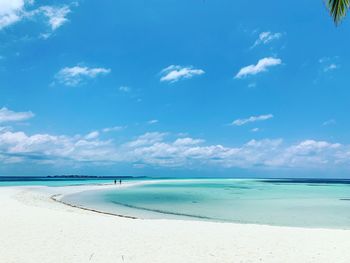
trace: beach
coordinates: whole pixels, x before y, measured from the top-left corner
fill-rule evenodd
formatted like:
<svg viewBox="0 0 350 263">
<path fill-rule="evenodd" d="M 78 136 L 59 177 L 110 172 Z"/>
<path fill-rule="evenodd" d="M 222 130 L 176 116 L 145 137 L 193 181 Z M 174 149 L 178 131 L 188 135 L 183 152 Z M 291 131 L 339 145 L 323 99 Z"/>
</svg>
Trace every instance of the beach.
<svg viewBox="0 0 350 263">
<path fill-rule="evenodd" d="M 98 213 L 68 206 L 51 199 L 53 195 L 57 196 L 71 191 L 69 187 L 60 187 L 53 190 L 48 187 L 0 187 L 0 204 L 1 208 L 0 221 L 0 262 L 14 262 L 18 263 L 45 262 L 162 262 L 350 262 L 350 231 L 338 229 L 315 229 L 245 224 L 225 223 L 198 221 L 152 219 L 132 219 Z M 81 190 L 85 190 L 89 187 L 83 186 Z"/>
</svg>

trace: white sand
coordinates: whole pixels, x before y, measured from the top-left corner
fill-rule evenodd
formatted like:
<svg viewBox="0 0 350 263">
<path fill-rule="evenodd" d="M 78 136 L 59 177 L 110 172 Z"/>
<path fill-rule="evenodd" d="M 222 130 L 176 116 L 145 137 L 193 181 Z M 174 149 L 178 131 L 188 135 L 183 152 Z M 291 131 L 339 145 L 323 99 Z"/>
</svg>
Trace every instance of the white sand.
<svg viewBox="0 0 350 263">
<path fill-rule="evenodd" d="M 304 262 L 350 262 L 350 230 L 311 229 L 238 224 L 172 220 L 151 220 L 129 219 L 100 214 L 71 207 L 55 202 L 49 198 L 51 189 L 43 187 L 30 189 L 26 187 L 1 187 L 0 192 L 0 263 L 7 263 L 32 263 L 60 262 L 64 263 L 101 262 L 105 263 L 130 262 L 154 263 L 183 262 L 276 262 L 280 263 L 289 262 L 297 263 Z M 74 188 L 57 188 L 53 191 L 64 193 Z"/>
</svg>

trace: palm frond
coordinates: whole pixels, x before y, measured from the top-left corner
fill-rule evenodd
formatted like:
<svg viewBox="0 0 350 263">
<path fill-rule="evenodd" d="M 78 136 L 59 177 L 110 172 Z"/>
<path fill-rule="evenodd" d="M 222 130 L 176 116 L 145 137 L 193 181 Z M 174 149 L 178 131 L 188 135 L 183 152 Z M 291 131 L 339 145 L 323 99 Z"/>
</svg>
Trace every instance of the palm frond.
<svg viewBox="0 0 350 263">
<path fill-rule="evenodd" d="M 350 0 L 326 0 L 327 2 L 326 1 L 327 6 L 335 24 L 338 25 L 344 17 L 345 17 L 350 6 Z"/>
</svg>

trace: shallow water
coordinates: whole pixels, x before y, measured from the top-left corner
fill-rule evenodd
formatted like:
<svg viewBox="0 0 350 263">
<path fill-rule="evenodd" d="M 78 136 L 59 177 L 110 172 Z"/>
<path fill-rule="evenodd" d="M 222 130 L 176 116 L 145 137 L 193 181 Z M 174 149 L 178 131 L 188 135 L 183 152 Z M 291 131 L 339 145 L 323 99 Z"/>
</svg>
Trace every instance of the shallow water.
<svg viewBox="0 0 350 263">
<path fill-rule="evenodd" d="M 127 188 L 117 188 L 112 190 L 94 191 L 89 191 L 64 197 L 64 201 L 74 204 L 111 213 L 120 214 L 142 218 L 175 218 L 247 223 L 253 223 L 273 225 L 310 227 L 343 228 L 350 229 L 350 182 L 302 181 L 230 179 L 208 179 L 206 180 L 184 180 L 166 181 Z"/>
</svg>

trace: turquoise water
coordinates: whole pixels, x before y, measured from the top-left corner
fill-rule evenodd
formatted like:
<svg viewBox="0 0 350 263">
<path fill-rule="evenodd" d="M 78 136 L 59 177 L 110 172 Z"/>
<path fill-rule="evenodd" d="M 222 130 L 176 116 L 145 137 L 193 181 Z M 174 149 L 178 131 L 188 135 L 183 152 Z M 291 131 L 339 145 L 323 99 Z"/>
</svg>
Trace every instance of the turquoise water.
<svg viewBox="0 0 350 263">
<path fill-rule="evenodd" d="M 117 188 L 112 190 L 90 191 L 67 196 L 64 201 L 94 209 L 112 213 L 144 218 L 174 218 L 262 224 L 286 226 L 339 228 L 350 228 L 350 184 L 339 182 L 321 183 L 310 180 L 302 181 L 254 180 L 222 179 L 212 180 L 188 180 L 166 181 L 127 188 Z"/>
</svg>

